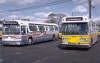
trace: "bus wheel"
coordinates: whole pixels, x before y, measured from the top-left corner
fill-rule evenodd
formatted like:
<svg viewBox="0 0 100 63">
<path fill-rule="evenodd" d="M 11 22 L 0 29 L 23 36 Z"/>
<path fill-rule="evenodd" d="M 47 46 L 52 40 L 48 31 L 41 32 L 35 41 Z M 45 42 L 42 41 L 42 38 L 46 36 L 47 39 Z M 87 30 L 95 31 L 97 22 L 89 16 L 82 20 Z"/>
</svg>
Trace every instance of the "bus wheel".
<svg viewBox="0 0 100 63">
<path fill-rule="evenodd" d="M 54 36 L 53 34 L 52 40 L 56 40 L 55 34 Z"/>
<path fill-rule="evenodd" d="M 30 38 L 28 40 L 28 44 L 31 45 L 33 40 Z"/>
<path fill-rule="evenodd" d="M 93 39 L 91 39 L 90 46 L 88 47 L 92 47 L 93 43 Z"/>
</svg>

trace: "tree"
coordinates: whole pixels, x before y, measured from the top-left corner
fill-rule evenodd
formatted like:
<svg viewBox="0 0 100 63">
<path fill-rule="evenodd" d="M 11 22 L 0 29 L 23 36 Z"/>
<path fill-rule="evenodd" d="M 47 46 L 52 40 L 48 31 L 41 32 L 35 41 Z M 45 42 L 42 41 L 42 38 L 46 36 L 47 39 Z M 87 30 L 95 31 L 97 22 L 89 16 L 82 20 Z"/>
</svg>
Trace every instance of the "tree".
<svg viewBox="0 0 100 63">
<path fill-rule="evenodd" d="M 29 21 L 31 20 L 29 18 L 25 19 L 27 18 L 23 19 L 20 20 Z"/>
<path fill-rule="evenodd" d="M 49 22 L 52 23 L 56 23 L 55 16 L 57 15 L 52 13 L 48 15 Z"/>
<path fill-rule="evenodd" d="M 55 23 L 59 24 L 62 20 L 63 17 L 67 15 L 60 13 L 62 14 L 56 14 L 52 13 L 48 15 L 49 22 L 51 23 Z"/>
</svg>

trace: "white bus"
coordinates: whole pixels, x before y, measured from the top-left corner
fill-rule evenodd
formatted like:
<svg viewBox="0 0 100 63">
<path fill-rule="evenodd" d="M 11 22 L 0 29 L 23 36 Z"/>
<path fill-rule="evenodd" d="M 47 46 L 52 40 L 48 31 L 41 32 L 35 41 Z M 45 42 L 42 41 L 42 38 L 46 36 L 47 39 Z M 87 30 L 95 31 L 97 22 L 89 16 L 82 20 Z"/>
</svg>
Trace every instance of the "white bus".
<svg viewBox="0 0 100 63">
<path fill-rule="evenodd" d="M 15 20 L 17 21 L 5 21 L 3 24 L 3 28 L 2 43 L 4 45 L 20 45 L 29 44 L 33 44 L 39 42 L 47 41 L 50 40 L 54 40 L 58 38 L 59 28 L 58 30 L 58 25 L 57 24 L 49 23 L 41 23 L 37 22 L 27 21 Z"/>
<path fill-rule="evenodd" d="M 61 44 L 65 47 L 76 47 L 89 48 L 90 47 L 97 41 L 98 37 L 98 28 L 97 24 L 88 18 L 89 17 L 83 16 L 72 16 L 68 17 L 64 17 L 62 20 L 61 28 L 62 38 L 61 36 L 62 39 L 62 43 Z"/>
</svg>

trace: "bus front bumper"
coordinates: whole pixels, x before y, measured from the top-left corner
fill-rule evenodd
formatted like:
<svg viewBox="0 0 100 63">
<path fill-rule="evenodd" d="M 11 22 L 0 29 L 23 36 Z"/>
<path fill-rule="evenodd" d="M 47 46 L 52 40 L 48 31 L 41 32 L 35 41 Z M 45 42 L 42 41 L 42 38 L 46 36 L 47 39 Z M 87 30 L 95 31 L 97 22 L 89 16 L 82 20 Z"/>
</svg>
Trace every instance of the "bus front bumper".
<svg viewBox="0 0 100 63">
<path fill-rule="evenodd" d="M 68 48 L 66 47 L 71 48 L 89 48 L 89 45 L 76 45 L 64 44 L 59 45 L 64 48 Z"/>
<path fill-rule="evenodd" d="M 19 41 L 15 41 L 17 42 L 13 41 L 9 41 L 5 42 L 7 41 L 2 41 L 1 44 L 4 45 L 21 45 L 21 42 Z"/>
</svg>

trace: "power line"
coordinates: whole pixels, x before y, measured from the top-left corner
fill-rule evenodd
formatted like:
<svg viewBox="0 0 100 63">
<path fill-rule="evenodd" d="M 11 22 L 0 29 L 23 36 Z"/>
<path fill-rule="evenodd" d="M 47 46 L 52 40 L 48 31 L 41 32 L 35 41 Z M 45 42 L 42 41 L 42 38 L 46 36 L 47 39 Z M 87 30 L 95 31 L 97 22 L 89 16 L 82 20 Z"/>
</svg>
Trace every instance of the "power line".
<svg viewBox="0 0 100 63">
<path fill-rule="evenodd" d="M 22 8 L 10 10 L 6 10 L 7 12 L 11 12 L 20 11 L 28 10 L 40 8 L 44 7 L 49 6 L 55 5 L 68 2 L 73 1 L 71 0 L 60 0 L 56 1 L 45 4 L 34 6 Z"/>
</svg>

